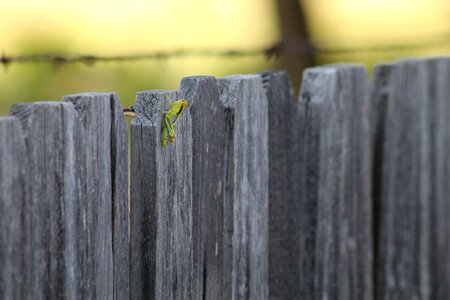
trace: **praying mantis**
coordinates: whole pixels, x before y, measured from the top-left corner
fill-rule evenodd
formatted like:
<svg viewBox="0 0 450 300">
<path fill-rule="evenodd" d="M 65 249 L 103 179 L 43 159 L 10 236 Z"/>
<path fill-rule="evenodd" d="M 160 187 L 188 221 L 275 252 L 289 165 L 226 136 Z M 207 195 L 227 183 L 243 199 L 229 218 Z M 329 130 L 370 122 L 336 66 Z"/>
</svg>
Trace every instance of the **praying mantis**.
<svg viewBox="0 0 450 300">
<path fill-rule="evenodd" d="M 164 114 L 162 126 L 161 136 L 161 140 L 162 146 L 166 146 L 170 141 L 170 143 L 174 141 L 176 137 L 176 124 L 178 120 L 188 106 L 188 101 L 184 99 L 173 101 L 170 97 L 166 96 L 170 104 L 170 109 L 161 112 Z M 124 115 L 130 117 L 135 117 L 136 115 L 135 111 L 133 107 L 128 107 L 123 109 Z"/>
<path fill-rule="evenodd" d="M 173 142 L 176 136 L 175 132 L 176 128 L 176 124 L 179 118 L 187 107 L 188 101 L 184 99 L 173 102 L 170 97 L 167 97 L 171 106 L 169 110 L 162 112 L 165 114 L 164 117 L 161 135 L 162 146 L 166 146 L 169 142 Z M 175 120 L 173 119 L 175 116 Z"/>
</svg>

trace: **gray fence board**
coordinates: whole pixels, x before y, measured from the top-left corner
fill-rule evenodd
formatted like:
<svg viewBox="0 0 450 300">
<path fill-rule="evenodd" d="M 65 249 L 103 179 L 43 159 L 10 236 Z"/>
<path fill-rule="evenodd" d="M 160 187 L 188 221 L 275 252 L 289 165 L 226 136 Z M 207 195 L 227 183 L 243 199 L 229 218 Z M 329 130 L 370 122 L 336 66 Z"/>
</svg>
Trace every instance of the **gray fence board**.
<svg viewBox="0 0 450 300">
<path fill-rule="evenodd" d="M 111 152 L 112 168 L 111 172 L 112 190 L 112 217 L 113 235 L 112 239 L 113 255 L 114 291 L 114 299 L 128 299 L 130 296 L 130 265 L 129 260 L 130 256 L 129 249 L 129 218 L 128 189 L 128 125 L 123 114 L 121 105 L 117 96 L 113 95 L 110 102 L 112 123 L 111 132 Z"/>
<path fill-rule="evenodd" d="M 430 173 L 429 104 L 427 97 L 427 72 L 425 62 L 412 60 L 390 65 L 380 65 L 375 70 L 375 86 L 373 94 L 374 101 L 386 105 L 380 110 L 385 113 L 381 118 L 384 122 L 381 137 L 382 148 L 376 160 L 382 163 L 379 177 L 374 179 L 374 187 L 380 190 L 378 197 L 374 199 L 377 208 L 376 249 L 376 297 L 384 299 L 428 299 L 430 294 L 429 253 Z"/>
<path fill-rule="evenodd" d="M 151 105 L 137 103 L 135 108 L 138 113 L 135 120 L 132 121 L 131 130 L 131 164 L 130 168 L 131 172 L 130 193 L 130 280 L 131 288 L 130 299 L 156 299 L 155 295 L 156 275 L 156 256 L 157 222 L 156 222 L 158 215 L 156 209 L 157 198 L 156 165 L 156 153 L 155 148 L 160 145 L 157 141 L 157 126 L 155 122 L 151 122 L 151 118 L 139 116 L 140 112 L 139 105 L 145 106 L 155 107 L 155 111 L 158 103 Z M 144 116 L 152 111 L 147 112 L 142 110 Z M 145 100 L 145 95 L 137 96 Z M 158 101 L 155 96 L 151 101 Z"/>
<path fill-rule="evenodd" d="M 174 142 L 165 147 L 161 147 L 161 111 L 168 108 L 166 95 L 175 100 L 179 98 L 177 92 L 152 91 L 138 93 L 135 108 L 138 116 L 132 121 L 131 134 L 132 146 L 131 167 L 133 171 L 131 179 L 131 207 L 132 299 L 191 299 L 193 291 L 193 272 L 192 211 L 192 134 L 190 112 L 187 109 L 177 123 L 177 136 Z"/>
<path fill-rule="evenodd" d="M 29 223 L 29 184 L 27 168 L 28 167 L 25 143 L 19 121 L 15 118 L 11 117 L 1 117 L 0 120 L 0 298 L 7 300 L 30 298 L 28 287 L 30 283 L 30 273 L 31 257 Z"/>
<path fill-rule="evenodd" d="M 77 268 L 73 259 L 73 250 L 68 247 L 68 238 L 74 231 L 70 206 L 72 202 L 77 201 L 75 174 L 73 167 L 75 163 L 74 136 L 75 117 L 76 113 L 72 105 L 54 102 L 42 102 L 30 104 L 20 104 L 13 107 L 11 113 L 21 120 L 27 146 L 26 150 L 28 159 L 31 163 L 27 174 L 31 179 L 30 193 L 31 201 L 29 210 L 31 230 L 31 287 L 30 297 L 34 299 L 57 299 L 70 297 L 75 298 L 70 285 L 76 282 L 74 272 Z"/>
<path fill-rule="evenodd" d="M 301 278 L 306 281 L 301 286 L 302 297 L 311 297 L 315 299 L 372 299 L 372 245 L 371 234 L 372 230 L 371 207 L 371 157 L 370 148 L 371 144 L 370 127 L 368 122 L 370 105 L 367 93 L 367 80 L 365 72 L 361 66 L 343 65 L 309 69 L 304 74 L 301 97 L 302 160 L 302 198 L 300 219 L 304 219 L 301 224 L 302 228 L 301 253 Z"/>
<path fill-rule="evenodd" d="M 224 235 L 228 235 L 228 241 L 231 241 L 230 235 L 224 225 L 233 222 L 226 218 L 224 201 L 230 200 L 225 198 L 227 161 L 224 157 L 229 150 L 229 123 L 227 119 L 227 110 L 220 101 L 217 80 L 210 76 L 185 77 L 181 82 L 180 89 L 181 97 L 189 101 L 192 124 L 192 139 L 193 155 L 192 168 L 193 208 L 194 280 L 193 299 L 231 299 L 231 270 L 232 248 L 225 243 Z"/>
<path fill-rule="evenodd" d="M 113 240 L 113 188 L 112 175 L 114 168 L 114 164 L 112 160 L 112 149 L 114 126 L 114 122 L 112 109 L 115 109 L 116 96 L 111 93 L 86 93 L 66 96 L 62 101 L 73 103 L 77 112 L 81 134 L 83 138 L 83 149 L 80 154 L 85 156 L 80 175 L 83 179 L 84 201 L 81 211 L 84 228 L 81 229 L 86 239 L 86 253 L 84 259 L 85 266 L 83 284 L 87 298 L 113 299 L 114 295 Z"/>
<path fill-rule="evenodd" d="M 268 122 L 267 99 L 263 88 L 261 76 L 256 75 L 232 76 L 219 79 L 220 98 L 224 105 L 234 110 L 234 117 L 232 158 L 233 174 L 233 233 L 232 242 L 233 246 L 232 287 L 233 299 L 268 299 L 268 173 Z"/>
<path fill-rule="evenodd" d="M 286 71 L 269 71 L 261 74 L 268 101 L 269 184 L 269 294 L 271 299 L 294 299 L 300 297 L 300 289 L 299 264 L 300 252 L 299 228 L 300 202 L 298 172 L 300 168 L 298 156 L 299 129 L 298 120 L 298 109 L 290 80 Z"/>
<path fill-rule="evenodd" d="M 300 224 L 299 241 L 299 253 L 300 257 L 299 262 L 300 267 L 299 274 L 299 279 L 300 299 L 307 298 L 316 299 L 318 292 L 316 288 L 315 278 L 316 268 L 316 260 L 321 258 L 315 256 L 316 250 L 316 240 L 318 219 L 317 214 L 318 207 L 317 202 L 319 183 L 319 170 L 320 138 L 322 133 L 321 126 L 321 113 L 324 100 L 330 86 L 325 84 L 323 90 L 319 87 L 326 79 L 322 79 L 326 74 L 318 74 L 312 77 L 310 73 L 304 73 L 300 98 L 299 119 L 299 155 L 300 167 L 298 180 L 301 186 L 300 191 L 300 207 L 299 220 Z"/>
<path fill-rule="evenodd" d="M 450 122 L 450 58 L 441 57 L 427 60 L 428 81 L 427 84 L 428 88 L 429 114 L 428 119 L 430 123 L 430 142 L 431 186 L 430 203 L 431 207 L 430 216 L 431 235 L 430 256 L 430 299 L 450 299 L 450 223 Z"/>
</svg>

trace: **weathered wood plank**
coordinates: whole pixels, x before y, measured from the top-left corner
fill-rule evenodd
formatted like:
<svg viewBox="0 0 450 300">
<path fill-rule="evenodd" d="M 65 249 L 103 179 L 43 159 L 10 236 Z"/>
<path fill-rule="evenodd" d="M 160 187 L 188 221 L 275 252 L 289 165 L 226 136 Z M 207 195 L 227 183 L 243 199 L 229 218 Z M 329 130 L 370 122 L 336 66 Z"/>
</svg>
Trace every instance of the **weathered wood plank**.
<svg viewBox="0 0 450 300">
<path fill-rule="evenodd" d="M 228 162 L 232 174 L 230 191 L 224 192 L 228 196 L 232 196 L 233 210 L 233 230 L 232 241 L 233 253 L 232 276 L 232 299 L 268 299 L 268 174 L 268 124 L 267 99 L 263 87 L 261 77 L 257 75 L 237 76 L 224 77 L 218 81 L 221 100 L 225 106 L 234 110 L 232 153 L 231 158 L 233 162 Z"/>
<path fill-rule="evenodd" d="M 135 108 L 138 116 L 132 121 L 131 130 L 131 168 L 132 172 L 131 185 L 131 299 L 191 299 L 194 291 L 193 274 L 194 275 L 192 229 L 193 224 L 192 215 L 192 137 L 191 118 L 188 108 L 177 123 L 177 136 L 174 142 L 165 147 L 161 147 L 161 111 L 168 109 L 167 95 L 175 100 L 179 98 L 177 92 L 159 91 L 138 93 Z"/>
<path fill-rule="evenodd" d="M 113 229 L 113 261 L 114 283 L 114 299 L 120 300 L 123 299 L 129 299 L 130 295 L 130 265 L 129 260 L 130 256 L 129 249 L 129 215 L 128 192 L 128 126 L 123 113 L 118 96 L 115 93 L 111 98 L 111 116 L 112 120 L 111 137 L 111 152 L 112 168 L 111 172 L 112 190 L 112 215 L 113 219 L 112 223 Z"/>
<path fill-rule="evenodd" d="M 289 77 L 286 71 L 270 71 L 261 73 L 268 102 L 269 183 L 269 295 L 271 299 L 298 299 L 300 295 L 299 259 L 300 251 L 299 247 L 300 215 L 300 185 L 298 174 L 300 168 L 298 152 L 299 133 L 298 118 L 298 109 Z"/>
<path fill-rule="evenodd" d="M 300 219 L 302 228 L 300 232 L 301 298 L 318 299 L 372 299 L 372 246 L 371 155 L 370 150 L 371 142 L 369 118 L 370 104 L 367 93 L 367 77 L 362 66 L 351 65 L 336 65 L 309 69 L 304 74 L 301 92 L 301 163 L 302 198 Z"/>
<path fill-rule="evenodd" d="M 374 78 L 373 101 L 378 104 L 384 115 L 379 118 L 384 121 L 384 126 L 379 127 L 378 142 L 382 145 L 380 151 L 376 154 L 375 161 L 381 162 L 382 166 L 377 178 L 374 178 L 374 187 L 380 191 L 374 200 L 376 220 L 375 226 L 376 252 L 376 299 L 428 299 L 430 295 L 429 253 L 430 174 L 430 132 L 429 105 L 426 84 L 428 79 L 425 61 L 411 60 L 389 65 L 376 66 Z"/>
<path fill-rule="evenodd" d="M 10 113 L 19 118 L 21 122 L 26 143 L 26 154 L 29 164 L 27 177 L 30 183 L 30 196 L 29 219 L 31 239 L 30 244 L 32 250 L 30 268 L 31 281 L 26 288 L 30 290 L 29 297 L 35 299 L 58 299 L 65 298 L 76 299 L 79 295 L 77 280 L 78 263 L 73 242 L 77 238 L 75 224 L 77 212 L 74 208 L 80 199 L 76 189 L 77 185 L 75 168 L 76 162 L 75 140 L 76 114 L 73 105 L 68 103 L 46 102 L 14 105 Z"/>
<path fill-rule="evenodd" d="M 155 148 L 160 145 L 157 141 L 158 132 L 156 121 L 157 108 L 160 101 L 156 96 L 151 98 L 145 94 L 141 93 L 136 97 L 143 100 L 136 100 L 135 109 L 137 113 L 136 119 L 132 121 L 131 130 L 131 159 L 130 174 L 131 178 L 130 185 L 130 299 L 156 299 L 155 289 L 156 285 L 156 263 L 157 220 L 158 214 L 156 209 L 157 197 L 157 188 L 156 152 Z M 151 106 L 139 101 L 154 101 Z M 154 110 L 143 111 L 148 105 Z M 140 117 L 141 110 L 144 116 Z"/>
<path fill-rule="evenodd" d="M 428 119 L 430 123 L 430 162 L 431 166 L 430 223 L 431 242 L 430 249 L 430 299 L 450 299 L 450 188 L 450 104 L 450 58 L 441 57 L 427 60 L 428 83 L 427 84 L 428 89 L 427 93 L 429 109 L 429 114 Z"/>
<path fill-rule="evenodd" d="M 26 151 L 26 147 L 19 121 L 13 117 L 1 117 L 0 120 L 0 298 L 5 300 L 24 299 L 29 298 L 31 294 L 29 289 L 30 279 L 30 264 L 31 260 L 29 257 L 31 252 L 30 245 L 29 220 L 30 192 L 29 187 L 30 183 L 27 170 L 28 163 Z"/>
<path fill-rule="evenodd" d="M 231 241 L 231 233 L 223 226 L 232 224 L 232 219 L 226 219 L 225 208 L 230 206 L 225 205 L 225 201 L 230 200 L 225 197 L 227 164 L 228 160 L 224 157 L 228 156 L 230 136 L 229 111 L 220 101 L 217 80 L 210 76 L 185 77 L 181 82 L 180 89 L 180 97 L 189 100 L 192 123 L 192 137 L 193 155 L 192 160 L 193 214 L 193 228 L 194 288 L 192 292 L 192 299 L 231 299 L 231 269 L 232 251 L 231 244 L 226 244 L 225 240 Z"/>
<path fill-rule="evenodd" d="M 315 281 L 317 269 L 316 268 L 316 261 L 321 257 L 316 258 L 316 249 L 317 227 L 319 221 L 317 218 L 318 206 L 319 171 L 320 139 L 322 132 L 321 121 L 324 102 L 330 93 L 331 85 L 322 83 L 327 82 L 327 73 L 313 72 L 306 70 L 303 74 L 303 80 L 301 88 L 299 115 L 299 155 L 300 167 L 298 180 L 301 184 L 300 193 L 300 212 L 299 217 L 300 227 L 300 231 L 297 233 L 300 241 L 299 252 L 300 257 L 299 262 L 300 267 L 299 278 L 300 299 L 319 299 L 317 295 L 319 292 L 316 288 L 317 283 Z"/>
<path fill-rule="evenodd" d="M 116 96 L 110 93 L 86 93 L 65 96 L 62 101 L 72 103 L 75 107 L 82 137 L 83 148 L 79 152 L 83 157 L 84 163 L 81 167 L 80 175 L 82 182 L 80 187 L 84 196 L 84 201 L 80 210 L 82 217 L 80 235 L 86 238 L 83 261 L 82 262 L 84 276 L 80 280 L 86 298 L 113 299 L 114 295 L 113 240 L 113 187 L 112 174 L 115 170 L 112 161 L 112 150 L 114 123 L 112 109 L 116 110 L 115 106 Z"/>
</svg>

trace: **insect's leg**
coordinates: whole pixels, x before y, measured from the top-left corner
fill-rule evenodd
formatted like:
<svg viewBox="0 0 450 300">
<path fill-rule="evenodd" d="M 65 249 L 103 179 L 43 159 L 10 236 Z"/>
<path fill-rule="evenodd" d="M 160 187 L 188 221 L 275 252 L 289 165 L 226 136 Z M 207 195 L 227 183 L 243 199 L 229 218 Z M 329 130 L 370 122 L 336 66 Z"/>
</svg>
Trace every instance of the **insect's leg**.
<svg viewBox="0 0 450 300">
<path fill-rule="evenodd" d="M 181 117 L 182 113 L 174 115 L 176 116 L 175 121 L 174 119 L 173 124 L 176 124 L 180 117 Z"/>
<path fill-rule="evenodd" d="M 164 119 L 164 123 L 165 129 L 166 127 L 169 131 L 172 130 L 173 125 L 170 119 L 170 118 L 165 117 Z"/>
<path fill-rule="evenodd" d="M 162 113 L 167 114 L 169 113 L 173 105 L 173 103 L 170 97 L 166 95 L 166 97 L 168 100 L 171 107 L 167 110 L 163 111 L 161 111 Z"/>
<path fill-rule="evenodd" d="M 175 140 L 176 136 L 175 131 L 176 133 L 176 126 L 174 123 L 172 129 L 174 131 L 170 132 L 169 133 L 169 138 L 170 142 L 173 142 Z"/>
<path fill-rule="evenodd" d="M 172 142 L 175 138 L 176 134 L 175 135 L 175 130 L 172 122 L 169 117 L 164 119 L 165 127 L 167 128 L 169 137 Z"/>
<path fill-rule="evenodd" d="M 166 96 L 168 99 L 171 106 L 172 107 L 173 106 L 173 102 L 170 97 L 166 95 Z"/>
<path fill-rule="evenodd" d="M 162 146 L 166 146 L 168 143 L 168 132 L 166 127 L 163 127 L 161 134 L 161 140 Z"/>
<path fill-rule="evenodd" d="M 175 119 L 173 122 L 173 124 L 176 124 L 179 119 L 183 113 L 185 109 L 186 105 L 183 105 L 182 103 L 181 109 L 175 114 L 176 118 Z M 182 101 L 181 99 L 180 101 Z"/>
<path fill-rule="evenodd" d="M 177 115 L 177 116 L 174 122 L 172 123 L 175 124 L 176 124 L 179 119 L 181 115 Z"/>
<path fill-rule="evenodd" d="M 170 141 L 173 142 L 176 136 L 175 130 L 171 129 L 173 130 L 169 130 L 169 133 L 168 133 Z"/>
</svg>

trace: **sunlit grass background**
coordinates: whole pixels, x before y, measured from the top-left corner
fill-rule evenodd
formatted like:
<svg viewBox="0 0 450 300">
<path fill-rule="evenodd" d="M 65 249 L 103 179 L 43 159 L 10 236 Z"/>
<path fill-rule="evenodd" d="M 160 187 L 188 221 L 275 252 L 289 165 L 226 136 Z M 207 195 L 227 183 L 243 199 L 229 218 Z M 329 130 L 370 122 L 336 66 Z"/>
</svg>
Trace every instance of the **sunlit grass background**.
<svg viewBox="0 0 450 300">
<path fill-rule="evenodd" d="M 126 1 L 96 0 L 43 0 L 39 1 L 17 0 L 2 2 L 0 13 L 0 50 L 9 55 L 52 53 L 94 55 L 129 55 L 177 49 L 245 49 L 265 48 L 275 43 L 280 37 L 275 0 L 194 0 L 190 1 L 174 0 L 130 0 Z M 318 54 L 316 58 L 318 63 L 344 62 L 356 62 L 365 63 L 369 69 L 377 62 L 403 57 L 446 54 L 450 54 L 450 0 L 303 0 L 305 12 L 312 39 L 323 47 L 367 47 L 391 44 L 424 44 L 424 48 L 389 52 L 362 52 L 330 55 Z M 177 89 L 181 78 L 190 75 L 214 75 L 218 77 L 234 73 L 249 73 L 277 67 L 276 61 L 262 56 L 240 58 L 220 57 L 191 57 L 121 62 L 97 63 L 90 65 L 75 63 L 56 65 L 49 63 L 13 63 L 0 72 L 0 115 L 8 114 L 11 105 L 21 102 L 41 100 L 59 100 L 66 94 L 93 91 L 116 91 L 124 105 L 132 105 L 136 91 L 160 88 L 165 89 Z"/>
</svg>

